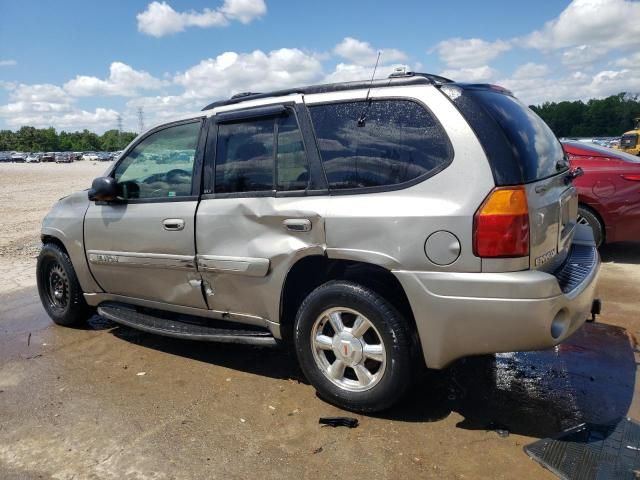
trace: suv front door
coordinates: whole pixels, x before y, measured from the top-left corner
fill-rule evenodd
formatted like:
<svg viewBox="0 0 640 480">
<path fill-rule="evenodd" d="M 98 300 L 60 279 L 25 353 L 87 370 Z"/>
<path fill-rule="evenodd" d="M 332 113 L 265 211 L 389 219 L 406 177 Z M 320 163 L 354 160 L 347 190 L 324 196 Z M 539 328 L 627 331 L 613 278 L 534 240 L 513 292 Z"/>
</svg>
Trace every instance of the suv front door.
<svg viewBox="0 0 640 480">
<path fill-rule="evenodd" d="M 203 118 L 160 127 L 150 132 L 121 158 L 109 174 L 118 182 L 119 199 L 113 203 L 91 202 L 85 217 L 84 229 L 86 254 L 92 274 L 104 291 L 110 294 L 197 308 L 206 308 L 195 263 L 195 213 L 197 209 L 202 161 L 202 147 L 204 140 L 200 142 Z"/>
</svg>

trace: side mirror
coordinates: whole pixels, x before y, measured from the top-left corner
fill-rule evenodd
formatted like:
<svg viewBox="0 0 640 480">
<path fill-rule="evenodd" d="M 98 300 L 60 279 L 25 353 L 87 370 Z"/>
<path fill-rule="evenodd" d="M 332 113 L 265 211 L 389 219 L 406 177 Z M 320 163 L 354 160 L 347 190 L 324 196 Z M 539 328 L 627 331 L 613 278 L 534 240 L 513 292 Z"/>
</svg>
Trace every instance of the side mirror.
<svg viewBox="0 0 640 480">
<path fill-rule="evenodd" d="M 118 195 L 118 187 L 115 179 L 111 177 L 98 177 L 93 180 L 91 188 L 88 193 L 89 200 L 94 201 L 102 201 L 106 202 L 115 200 Z"/>
</svg>

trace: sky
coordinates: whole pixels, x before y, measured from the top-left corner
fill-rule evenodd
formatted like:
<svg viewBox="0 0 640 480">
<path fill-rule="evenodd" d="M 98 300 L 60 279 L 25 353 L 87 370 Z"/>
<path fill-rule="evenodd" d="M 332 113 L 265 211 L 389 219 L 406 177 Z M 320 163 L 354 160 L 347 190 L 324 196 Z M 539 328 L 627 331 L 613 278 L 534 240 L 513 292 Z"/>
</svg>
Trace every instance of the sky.
<svg viewBox="0 0 640 480">
<path fill-rule="evenodd" d="M 500 84 L 510 89 L 525 103 L 600 98 L 621 92 L 640 93 L 640 2 L 636 0 L 510 1 L 479 0 L 435 1 L 297 0 L 121 0 L 88 2 L 84 0 L 0 0 L 0 129 L 16 129 L 25 125 L 71 131 L 86 129 L 100 133 L 118 126 L 120 117 L 125 130 L 138 131 L 138 109 L 143 107 L 145 128 L 202 107 L 212 101 L 245 91 L 260 92 L 303 85 L 370 78 L 379 51 L 381 55 L 376 77 L 385 77 L 397 66 L 406 66 L 409 70 L 440 74 L 458 81 Z"/>
</svg>

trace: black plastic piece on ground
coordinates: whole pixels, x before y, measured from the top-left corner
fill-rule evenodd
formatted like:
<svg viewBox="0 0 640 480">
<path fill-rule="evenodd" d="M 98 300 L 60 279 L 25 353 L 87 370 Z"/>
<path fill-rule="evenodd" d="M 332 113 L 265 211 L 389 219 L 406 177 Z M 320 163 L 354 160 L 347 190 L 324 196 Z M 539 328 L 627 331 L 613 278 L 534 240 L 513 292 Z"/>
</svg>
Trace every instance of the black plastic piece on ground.
<svg viewBox="0 0 640 480">
<path fill-rule="evenodd" d="M 547 469 L 563 479 L 634 480 L 638 478 L 635 472 L 640 470 L 640 424 L 628 418 L 611 425 L 582 424 L 566 431 L 556 438 L 543 439 L 525 447 L 525 452 Z"/>
<path fill-rule="evenodd" d="M 355 428 L 360 424 L 356 418 L 348 417 L 321 417 L 319 420 L 319 424 L 336 427 L 342 426 L 350 428 Z"/>
</svg>

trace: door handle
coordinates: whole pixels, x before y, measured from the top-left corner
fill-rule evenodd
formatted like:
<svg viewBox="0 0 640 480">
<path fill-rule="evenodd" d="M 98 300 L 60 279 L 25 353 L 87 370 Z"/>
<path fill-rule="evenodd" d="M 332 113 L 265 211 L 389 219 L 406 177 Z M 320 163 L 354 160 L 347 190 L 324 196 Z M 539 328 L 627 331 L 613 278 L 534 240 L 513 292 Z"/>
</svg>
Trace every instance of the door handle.
<svg viewBox="0 0 640 480">
<path fill-rule="evenodd" d="M 312 227 L 311 221 L 307 219 L 287 219 L 282 222 L 287 230 L 295 232 L 309 232 Z"/>
<path fill-rule="evenodd" d="M 170 218 L 162 221 L 163 228 L 168 231 L 179 231 L 183 230 L 185 226 L 185 221 L 182 219 L 174 218 Z"/>
</svg>

